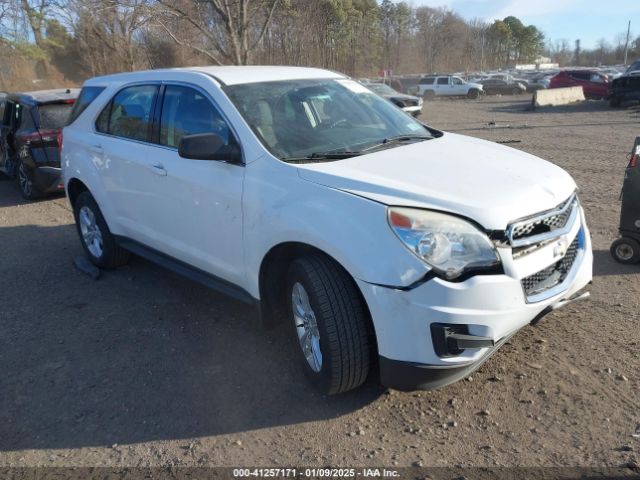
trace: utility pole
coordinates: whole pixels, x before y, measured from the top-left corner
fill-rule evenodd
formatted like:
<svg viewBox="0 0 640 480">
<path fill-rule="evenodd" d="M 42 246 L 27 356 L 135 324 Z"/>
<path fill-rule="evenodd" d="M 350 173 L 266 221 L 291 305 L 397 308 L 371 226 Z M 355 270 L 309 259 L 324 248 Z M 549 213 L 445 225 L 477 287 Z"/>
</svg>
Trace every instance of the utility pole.
<svg viewBox="0 0 640 480">
<path fill-rule="evenodd" d="M 625 66 L 627 64 L 628 48 L 630 32 L 630 19 L 628 23 L 628 28 L 626 38 L 624 53 L 624 62 Z"/>
<path fill-rule="evenodd" d="M 485 32 L 483 28 L 481 39 L 482 43 L 481 44 L 481 52 L 480 67 L 480 71 L 484 73 L 484 57 L 485 37 Z"/>
</svg>

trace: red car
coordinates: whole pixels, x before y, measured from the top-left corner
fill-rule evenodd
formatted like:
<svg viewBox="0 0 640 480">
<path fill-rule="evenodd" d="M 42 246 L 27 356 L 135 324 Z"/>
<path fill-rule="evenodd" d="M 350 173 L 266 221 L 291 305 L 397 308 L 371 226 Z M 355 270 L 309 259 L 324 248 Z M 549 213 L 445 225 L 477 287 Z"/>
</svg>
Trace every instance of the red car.
<svg viewBox="0 0 640 480">
<path fill-rule="evenodd" d="M 582 86 L 586 98 L 604 99 L 608 97 L 610 82 L 607 75 L 595 70 L 579 69 L 581 70 L 564 70 L 551 78 L 549 88 L 554 88 Z"/>
</svg>

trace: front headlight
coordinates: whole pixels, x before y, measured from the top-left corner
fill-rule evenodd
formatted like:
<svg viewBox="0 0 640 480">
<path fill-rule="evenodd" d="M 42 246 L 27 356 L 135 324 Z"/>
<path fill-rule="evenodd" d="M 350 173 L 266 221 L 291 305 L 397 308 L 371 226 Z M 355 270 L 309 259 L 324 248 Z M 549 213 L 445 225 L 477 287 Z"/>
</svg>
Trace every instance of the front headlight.
<svg viewBox="0 0 640 480">
<path fill-rule="evenodd" d="M 484 270 L 496 267 L 500 264 L 499 256 L 488 236 L 469 222 L 455 216 L 431 211 L 411 208 L 389 207 L 388 212 L 388 218 L 390 226 L 402 242 L 416 255 L 428 264 L 438 274 L 448 280 L 453 280 L 468 271 L 476 269 Z"/>
</svg>

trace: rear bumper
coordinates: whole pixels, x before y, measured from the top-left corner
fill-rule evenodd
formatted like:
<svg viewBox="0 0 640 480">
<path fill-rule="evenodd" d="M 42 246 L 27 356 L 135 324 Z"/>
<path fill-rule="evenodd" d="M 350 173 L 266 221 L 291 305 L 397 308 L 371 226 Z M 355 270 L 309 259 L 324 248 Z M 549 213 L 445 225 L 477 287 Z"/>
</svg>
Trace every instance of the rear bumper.
<svg viewBox="0 0 640 480">
<path fill-rule="evenodd" d="M 44 166 L 33 168 L 33 181 L 36 188 L 40 191 L 46 193 L 50 193 L 62 191 L 64 188 L 61 173 L 61 168 Z"/>
</svg>

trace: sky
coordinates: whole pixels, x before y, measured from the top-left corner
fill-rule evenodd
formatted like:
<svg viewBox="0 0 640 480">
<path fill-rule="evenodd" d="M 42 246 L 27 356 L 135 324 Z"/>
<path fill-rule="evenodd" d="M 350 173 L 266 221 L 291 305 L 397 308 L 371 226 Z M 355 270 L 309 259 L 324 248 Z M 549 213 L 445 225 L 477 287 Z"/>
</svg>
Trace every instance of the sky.
<svg viewBox="0 0 640 480">
<path fill-rule="evenodd" d="M 408 3 L 417 6 L 428 6 L 432 7 L 445 6 L 467 19 L 478 18 L 490 21 L 512 15 L 517 17 L 526 25 L 533 24 L 545 33 L 545 39 L 553 41 L 566 38 L 572 46 L 575 39 L 581 39 L 582 48 L 595 48 L 599 39 L 604 38 L 613 45 L 619 33 L 626 33 L 627 23 L 631 21 L 631 38 L 636 38 L 640 33 L 640 0 L 610 0 L 609 2 L 600 0 L 409 0 Z"/>
</svg>

